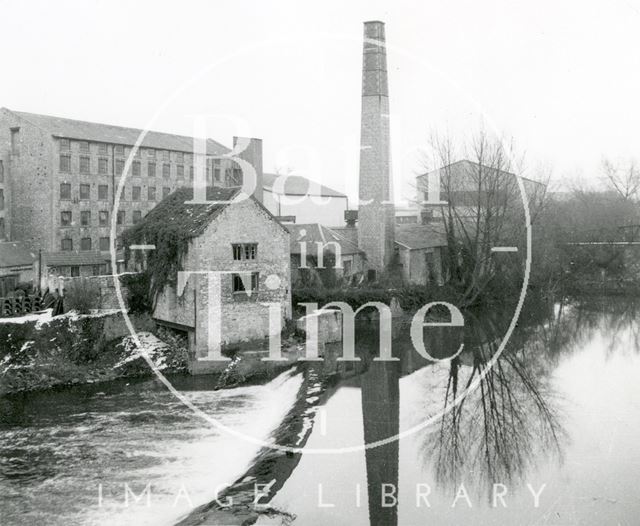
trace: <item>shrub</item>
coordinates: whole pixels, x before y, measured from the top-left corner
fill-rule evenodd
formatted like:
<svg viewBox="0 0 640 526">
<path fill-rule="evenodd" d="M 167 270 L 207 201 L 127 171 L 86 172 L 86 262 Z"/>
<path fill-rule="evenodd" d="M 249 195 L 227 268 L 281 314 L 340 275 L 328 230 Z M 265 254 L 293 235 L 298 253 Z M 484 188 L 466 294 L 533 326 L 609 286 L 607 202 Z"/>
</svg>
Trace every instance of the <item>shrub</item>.
<svg viewBox="0 0 640 526">
<path fill-rule="evenodd" d="M 133 274 L 127 274 L 120 276 L 120 282 L 125 286 L 128 291 L 128 295 L 127 304 L 130 313 L 150 313 L 152 310 L 152 304 L 150 296 L 150 277 L 147 271 Z"/>
<path fill-rule="evenodd" d="M 100 290 L 97 284 L 89 279 L 77 279 L 65 286 L 63 303 L 66 311 L 74 310 L 81 314 L 85 314 L 90 312 L 90 310 L 99 308 L 100 304 Z"/>
</svg>

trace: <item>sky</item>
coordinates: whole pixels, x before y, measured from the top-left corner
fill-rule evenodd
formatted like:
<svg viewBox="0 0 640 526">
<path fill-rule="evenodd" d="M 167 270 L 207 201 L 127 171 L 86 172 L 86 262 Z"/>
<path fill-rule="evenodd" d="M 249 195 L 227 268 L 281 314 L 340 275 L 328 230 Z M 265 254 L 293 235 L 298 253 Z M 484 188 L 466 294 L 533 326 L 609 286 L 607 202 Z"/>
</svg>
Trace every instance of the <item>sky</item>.
<svg viewBox="0 0 640 526">
<path fill-rule="evenodd" d="M 388 49 L 394 194 L 397 201 L 412 197 L 412 180 L 425 169 L 423 154 L 433 134 L 447 135 L 462 146 L 481 127 L 501 137 L 512 138 L 519 156 L 524 155 L 522 175 L 533 177 L 551 169 L 556 183 L 576 178 L 595 180 L 603 156 L 619 161 L 640 157 L 640 0 L 539 0 L 535 2 L 491 0 L 372 1 L 322 2 L 237 0 L 229 1 L 12 1 L 0 0 L 3 75 L 0 84 L 0 105 L 16 110 L 192 135 L 196 116 L 205 116 L 209 136 L 231 147 L 234 134 L 263 138 L 265 170 L 301 174 L 353 196 L 357 195 L 362 41 L 362 23 L 367 20 L 385 21 Z"/>
</svg>

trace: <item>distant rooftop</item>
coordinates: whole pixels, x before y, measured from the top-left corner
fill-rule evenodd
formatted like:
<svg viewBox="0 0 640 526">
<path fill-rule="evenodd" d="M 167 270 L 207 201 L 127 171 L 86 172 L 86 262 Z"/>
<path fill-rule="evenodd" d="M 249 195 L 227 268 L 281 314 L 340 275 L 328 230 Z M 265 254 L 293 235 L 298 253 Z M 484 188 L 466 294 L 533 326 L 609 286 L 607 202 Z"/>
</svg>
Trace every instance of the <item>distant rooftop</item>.
<svg viewBox="0 0 640 526">
<path fill-rule="evenodd" d="M 444 227 L 440 225 L 422 225 L 408 224 L 406 225 L 396 225 L 395 232 L 395 243 L 405 248 L 412 250 L 439 247 L 447 245 Z"/>
<path fill-rule="evenodd" d="M 37 257 L 37 252 L 31 251 L 22 242 L 10 242 L 0 242 L 0 268 L 15 267 L 32 265 Z"/>
<path fill-rule="evenodd" d="M 288 229 L 291 235 L 290 241 L 291 251 L 292 254 L 301 254 L 300 243 L 302 241 L 307 242 L 307 255 L 316 255 L 316 242 L 321 242 L 326 245 L 329 252 L 334 252 L 334 246 L 327 243 L 336 242 L 340 246 L 342 255 L 359 254 L 363 252 L 352 242 L 332 229 L 313 222 L 312 224 L 288 224 L 282 225 Z"/>
<path fill-rule="evenodd" d="M 54 136 L 72 139 L 132 146 L 135 144 L 143 130 L 112 125 L 25 112 L 20 112 L 2 108 L 4 110 L 11 113 Z M 141 145 L 143 147 L 165 150 L 170 150 L 188 152 L 193 152 L 193 137 L 154 131 L 148 131 Z M 207 139 L 207 154 L 212 155 L 221 155 L 230 151 L 227 147 L 211 139 Z"/>
<path fill-rule="evenodd" d="M 284 194 L 294 196 L 313 195 L 317 195 L 325 197 L 342 197 L 346 198 L 346 195 L 342 193 L 301 176 L 289 175 L 284 180 Z M 273 188 L 276 180 L 280 175 L 269 173 L 263 173 L 263 187 L 268 191 L 273 193 L 282 194 L 282 188 Z"/>
</svg>

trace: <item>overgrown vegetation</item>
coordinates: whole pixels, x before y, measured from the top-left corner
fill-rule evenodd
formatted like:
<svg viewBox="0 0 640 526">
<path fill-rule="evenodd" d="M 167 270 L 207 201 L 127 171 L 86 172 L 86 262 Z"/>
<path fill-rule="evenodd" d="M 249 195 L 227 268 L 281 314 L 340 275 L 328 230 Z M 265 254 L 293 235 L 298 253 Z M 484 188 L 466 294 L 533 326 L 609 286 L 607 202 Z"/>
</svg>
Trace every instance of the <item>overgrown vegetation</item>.
<svg viewBox="0 0 640 526">
<path fill-rule="evenodd" d="M 151 312 L 152 308 L 152 304 L 150 298 L 150 278 L 147 270 L 136 273 L 125 274 L 120 277 L 120 282 L 128 290 L 127 305 L 130 313 L 144 313 Z"/>
<path fill-rule="evenodd" d="M 89 279 L 78 279 L 65 286 L 64 293 L 64 305 L 65 311 L 69 311 L 74 310 L 80 314 L 87 314 L 93 309 L 98 309 L 100 305 L 100 290 L 98 285 L 93 281 Z"/>
</svg>

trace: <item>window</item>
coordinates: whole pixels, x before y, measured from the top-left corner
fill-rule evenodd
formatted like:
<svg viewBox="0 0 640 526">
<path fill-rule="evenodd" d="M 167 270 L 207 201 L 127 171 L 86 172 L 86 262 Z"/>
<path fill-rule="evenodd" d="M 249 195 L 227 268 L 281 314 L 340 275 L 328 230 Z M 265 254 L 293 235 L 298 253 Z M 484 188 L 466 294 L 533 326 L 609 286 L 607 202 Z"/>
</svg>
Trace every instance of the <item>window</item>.
<svg viewBox="0 0 640 526">
<path fill-rule="evenodd" d="M 193 181 L 194 177 L 194 168 L 192 164 L 190 167 L 190 172 L 189 176 L 191 181 Z"/>
<path fill-rule="evenodd" d="M 115 155 L 118 156 L 124 156 L 124 146 L 122 145 L 116 145 L 115 148 Z"/>
<path fill-rule="evenodd" d="M 68 139 L 60 139 L 59 142 L 59 147 L 60 151 L 66 151 L 64 152 L 70 151 L 70 140 Z"/>
<path fill-rule="evenodd" d="M 61 183 L 60 186 L 60 199 L 63 200 L 70 200 L 71 198 L 71 184 L 67 183 Z"/>
<path fill-rule="evenodd" d="M 0 189 L 0 210 L 4 210 L 5 205 L 4 194 L 4 190 L 2 189 Z"/>
<path fill-rule="evenodd" d="M 72 251 L 73 249 L 73 240 L 69 238 L 63 238 L 61 241 L 61 249 L 64 251 Z"/>
<path fill-rule="evenodd" d="M 64 172 L 66 173 L 70 172 L 71 159 L 71 155 L 60 155 L 59 164 L 59 168 L 60 172 Z"/>
<path fill-rule="evenodd" d="M 3 162 L 4 161 L 0 160 L 0 183 L 4 182 L 4 167 Z"/>
<path fill-rule="evenodd" d="M 163 151 L 163 160 L 169 161 L 170 159 L 170 152 L 168 151 Z"/>
<path fill-rule="evenodd" d="M 177 177 L 181 178 L 184 177 L 184 167 L 182 164 L 178 164 L 177 167 Z"/>
<path fill-rule="evenodd" d="M 5 225 L 4 218 L 2 217 L 0 217 L 0 240 L 4 240 L 6 236 L 5 229 Z"/>
<path fill-rule="evenodd" d="M 184 158 L 186 163 L 191 163 L 192 161 L 192 155 L 190 153 L 186 153 Z"/>
<path fill-rule="evenodd" d="M 109 251 L 110 249 L 110 238 L 108 237 L 100 237 L 99 242 L 99 250 L 102 251 Z"/>
<path fill-rule="evenodd" d="M 184 162 L 184 156 L 183 152 L 177 152 L 176 154 L 176 158 L 177 162 L 181 163 Z"/>
<path fill-rule="evenodd" d="M 148 200 L 151 201 L 155 201 L 156 199 L 156 187 L 150 187 L 152 186 L 148 187 Z"/>
<path fill-rule="evenodd" d="M 11 150 L 12 154 L 17 155 L 19 155 L 20 151 L 19 150 L 19 142 L 20 137 L 19 136 L 20 128 L 18 127 L 16 128 L 12 128 L 10 129 L 11 133 Z"/>
<path fill-rule="evenodd" d="M 214 168 L 214 177 L 215 181 L 220 181 L 221 172 L 220 168 L 216 168 L 218 167 Z"/>
<path fill-rule="evenodd" d="M 170 193 L 170 188 L 168 187 L 163 187 L 162 192 L 163 199 L 167 197 Z"/>
<path fill-rule="evenodd" d="M 156 164 L 153 162 L 148 162 L 147 165 L 147 172 L 149 177 L 155 177 L 156 173 Z"/>
<path fill-rule="evenodd" d="M 133 213 L 132 219 L 134 225 L 141 221 L 142 217 L 142 212 L 139 210 L 134 210 Z"/>
<path fill-rule="evenodd" d="M 259 272 L 252 272 L 249 277 L 249 273 L 243 274 L 232 274 L 232 290 L 234 293 L 243 292 L 254 292 L 258 291 L 259 285 Z M 246 285 L 249 285 L 249 289 L 246 288 Z"/>
<path fill-rule="evenodd" d="M 125 215 L 125 211 L 123 210 L 119 210 L 117 214 L 117 225 L 123 225 L 125 222 L 126 217 Z"/>
<path fill-rule="evenodd" d="M 86 251 L 91 250 L 92 246 L 92 242 L 91 238 L 81 238 L 80 243 L 80 250 Z"/>
<path fill-rule="evenodd" d="M 85 156 L 81 156 L 79 159 L 79 163 L 80 173 L 83 174 L 89 174 L 90 172 L 90 158 Z"/>
<path fill-rule="evenodd" d="M 108 224 L 109 212 L 104 210 L 100 211 L 99 212 L 99 226 L 108 226 Z"/>
<path fill-rule="evenodd" d="M 165 163 L 162 167 L 162 174 L 164 178 L 169 178 L 170 176 L 170 165 Z"/>
<path fill-rule="evenodd" d="M 344 265 L 343 273 L 345 276 L 349 276 L 351 274 L 352 268 L 352 261 L 350 260 L 346 260 L 344 261 L 343 262 L 343 267 Z"/>
<path fill-rule="evenodd" d="M 102 274 L 102 271 L 103 265 L 92 265 L 92 271 L 94 276 L 97 276 Z"/>
<path fill-rule="evenodd" d="M 134 201 L 138 201 L 140 200 L 141 192 L 141 187 L 139 186 L 133 186 L 132 189 L 132 200 Z"/>
<path fill-rule="evenodd" d="M 90 226 L 91 222 L 91 211 L 81 211 L 81 212 L 80 220 L 81 226 Z"/>
<path fill-rule="evenodd" d="M 151 149 L 148 149 L 147 152 L 147 156 L 150 158 L 155 158 L 155 150 Z"/>
<path fill-rule="evenodd" d="M 79 148 L 80 152 L 84 153 L 88 153 L 90 151 L 89 148 L 89 143 L 86 141 L 80 141 L 79 144 Z"/>
<path fill-rule="evenodd" d="M 242 260 L 255 260 L 257 257 L 257 243 L 249 243 L 245 244 L 232 244 L 233 259 L 237 261 Z"/>
<path fill-rule="evenodd" d="M 83 200 L 89 200 L 90 198 L 90 185 L 88 184 L 80 184 L 80 199 Z"/>
<path fill-rule="evenodd" d="M 108 198 L 108 185 L 99 185 L 98 188 L 98 199 L 101 200 L 107 200 Z"/>
<path fill-rule="evenodd" d="M 108 155 L 108 148 L 106 143 L 99 143 L 98 146 L 98 151 L 100 155 Z"/>
<path fill-rule="evenodd" d="M 115 162 L 115 169 L 116 175 L 118 175 L 123 174 L 125 165 L 124 160 L 118 158 Z"/>
<path fill-rule="evenodd" d="M 72 266 L 71 265 L 70 270 L 71 277 L 79 277 L 80 275 L 80 270 L 79 266 Z"/>
<path fill-rule="evenodd" d="M 135 176 L 140 176 L 141 174 L 141 165 L 140 161 L 133 161 L 132 166 L 132 175 Z"/>
<path fill-rule="evenodd" d="M 98 173 L 101 174 L 107 174 L 108 172 L 108 159 L 104 158 L 99 158 L 98 163 Z"/>
</svg>

